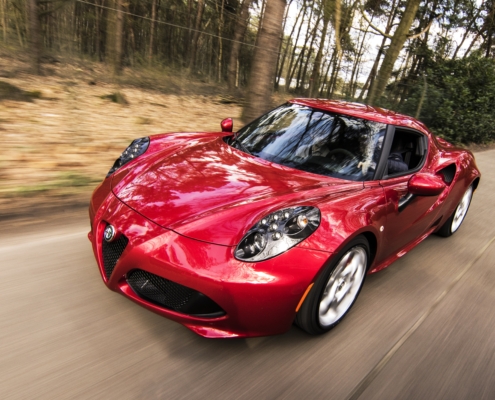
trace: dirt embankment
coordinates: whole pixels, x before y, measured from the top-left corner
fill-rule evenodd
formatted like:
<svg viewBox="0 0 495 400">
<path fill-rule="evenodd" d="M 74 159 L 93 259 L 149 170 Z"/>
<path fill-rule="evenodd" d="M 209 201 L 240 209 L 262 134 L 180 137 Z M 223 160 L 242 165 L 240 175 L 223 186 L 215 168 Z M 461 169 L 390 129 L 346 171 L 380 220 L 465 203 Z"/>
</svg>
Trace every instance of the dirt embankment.
<svg viewBox="0 0 495 400">
<path fill-rule="evenodd" d="M 65 62 L 58 60 L 45 67 L 46 76 L 34 76 L 26 72 L 28 65 L 17 59 L 1 56 L 0 64 L 0 217 L 22 213 L 36 212 L 37 208 L 60 207 L 87 203 L 91 190 L 105 175 L 115 159 L 134 138 L 172 131 L 218 131 L 221 119 L 233 116 L 235 126 L 239 127 L 241 123 L 239 119 L 241 108 L 239 103 L 230 103 L 215 84 L 192 82 L 185 77 L 172 77 L 165 71 L 126 71 L 116 84 L 101 64 L 85 62 Z"/>
<path fill-rule="evenodd" d="M 43 66 L 44 76 L 35 76 L 29 73 L 29 65 L 19 56 L 0 52 L 0 218 L 23 215 L 33 216 L 40 212 L 50 212 L 70 208 L 76 205 L 87 205 L 92 190 L 104 177 L 116 158 L 134 138 L 166 132 L 195 131 L 218 131 L 220 121 L 227 117 L 234 117 L 234 127 L 240 127 L 241 106 L 239 99 L 224 95 L 228 92 L 214 82 L 203 82 L 163 69 L 126 69 L 117 82 L 100 63 L 70 59 L 47 57 Z M 274 105 L 287 101 L 288 95 L 280 94 L 273 99 Z M 479 151 L 494 148 L 490 145 L 471 145 L 472 150 Z"/>
</svg>

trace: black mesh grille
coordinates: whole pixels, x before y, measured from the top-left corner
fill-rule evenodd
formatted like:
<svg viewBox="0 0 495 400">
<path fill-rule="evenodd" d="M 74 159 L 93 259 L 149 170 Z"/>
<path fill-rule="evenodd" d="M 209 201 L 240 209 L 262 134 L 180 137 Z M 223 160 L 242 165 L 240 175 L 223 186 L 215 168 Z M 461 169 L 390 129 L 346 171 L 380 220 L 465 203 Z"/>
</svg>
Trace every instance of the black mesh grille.
<svg viewBox="0 0 495 400">
<path fill-rule="evenodd" d="M 121 234 L 118 238 L 111 242 L 102 241 L 102 250 L 104 270 L 106 275 L 107 279 L 109 279 L 118 260 L 122 254 L 126 247 L 128 243 L 128 238 Z"/>
<path fill-rule="evenodd" d="M 222 308 L 212 300 L 203 294 L 195 290 L 158 276 L 143 270 L 136 269 L 129 273 L 127 279 L 128 283 L 138 296 L 160 306 L 187 314 L 211 318 L 220 316 L 225 314 Z"/>
<path fill-rule="evenodd" d="M 183 306 L 187 304 L 195 291 L 191 289 L 143 270 L 134 270 L 127 279 L 129 284 L 138 295 L 160 305 L 176 310 L 180 310 Z"/>
</svg>

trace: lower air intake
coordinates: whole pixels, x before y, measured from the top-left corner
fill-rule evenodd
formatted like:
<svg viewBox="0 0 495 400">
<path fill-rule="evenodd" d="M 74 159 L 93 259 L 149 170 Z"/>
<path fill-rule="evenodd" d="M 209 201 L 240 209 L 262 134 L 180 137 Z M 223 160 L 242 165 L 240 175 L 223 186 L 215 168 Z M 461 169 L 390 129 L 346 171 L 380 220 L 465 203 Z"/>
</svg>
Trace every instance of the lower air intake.
<svg viewBox="0 0 495 400">
<path fill-rule="evenodd" d="M 113 271 L 118 260 L 122 254 L 126 247 L 128 243 L 128 239 L 123 235 L 121 235 L 110 243 L 104 240 L 102 242 L 102 251 L 104 271 L 107 279 L 109 279 Z"/>
<path fill-rule="evenodd" d="M 143 270 L 138 269 L 132 271 L 128 274 L 127 281 L 130 286 L 138 296 L 150 302 L 162 307 L 186 314 L 195 316 L 212 318 L 221 316 L 225 314 L 222 308 L 212 300 L 203 294 L 195 290 L 158 276 Z"/>
</svg>

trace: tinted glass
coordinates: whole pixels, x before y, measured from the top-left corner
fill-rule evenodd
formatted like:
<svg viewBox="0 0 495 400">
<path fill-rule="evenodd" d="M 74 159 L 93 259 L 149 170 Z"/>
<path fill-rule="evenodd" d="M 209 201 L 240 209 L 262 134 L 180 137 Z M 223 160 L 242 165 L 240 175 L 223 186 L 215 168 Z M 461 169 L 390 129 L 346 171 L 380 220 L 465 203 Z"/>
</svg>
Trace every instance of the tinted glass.
<svg viewBox="0 0 495 400">
<path fill-rule="evenodd" d="M 322 175 L 357 181 L 373 179 L 374 172 L 380 155 L 386 124 L 371 121 L 332 113 L 293 104 L 286 104 L 264 115 L 238 132 L 239 148 L 247 150 L 254 155 L 270 161 L 301 170 Z"/>
</svg>

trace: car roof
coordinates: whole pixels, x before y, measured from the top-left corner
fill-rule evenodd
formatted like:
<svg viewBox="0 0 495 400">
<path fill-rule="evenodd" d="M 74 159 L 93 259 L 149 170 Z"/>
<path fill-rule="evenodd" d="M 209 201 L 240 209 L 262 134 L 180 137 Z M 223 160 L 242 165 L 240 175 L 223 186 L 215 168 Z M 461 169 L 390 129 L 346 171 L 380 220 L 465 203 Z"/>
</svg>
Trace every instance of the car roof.
<svg viewBox="0 0 495 400">
<path fill-rule="evenodd" d="M 397 126 L 406 127 L 418 130 L 430 136 L 430 133 L 424 124 L 412 117 L 408 116 L 392 111 L 359 103 L 322 99 L 296 98 L 289 101 L 291 103 L 303 105 L 327 111 L 335 112 L 342 114 Z"/>
</svg>

